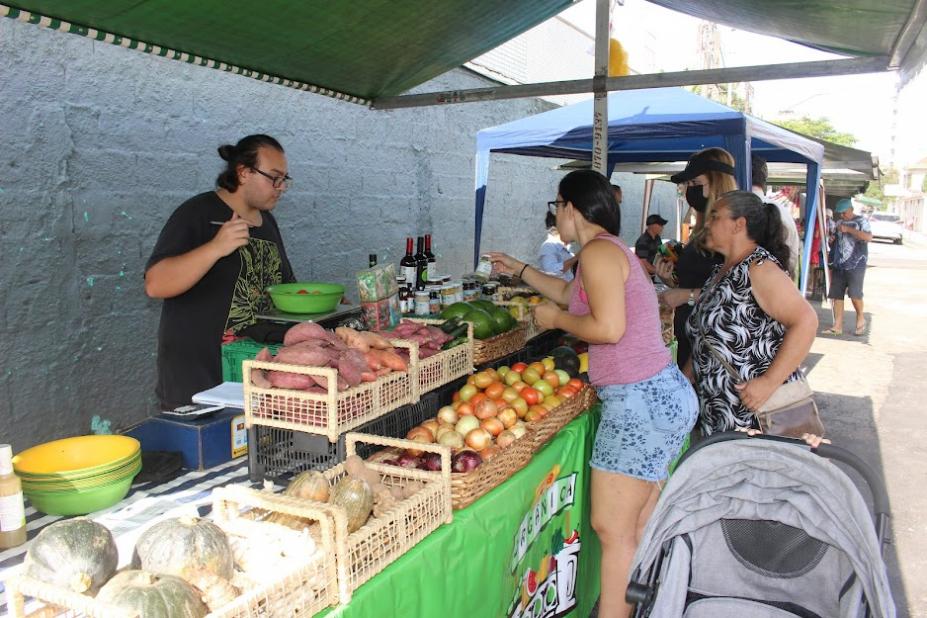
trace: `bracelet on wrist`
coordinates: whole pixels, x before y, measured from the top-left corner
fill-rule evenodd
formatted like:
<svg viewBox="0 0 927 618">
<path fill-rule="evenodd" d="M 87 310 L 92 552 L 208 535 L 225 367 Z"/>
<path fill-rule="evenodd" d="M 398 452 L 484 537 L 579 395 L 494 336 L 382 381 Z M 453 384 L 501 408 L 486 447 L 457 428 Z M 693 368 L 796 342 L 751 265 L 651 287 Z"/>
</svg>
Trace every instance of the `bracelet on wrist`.
<svg viewBox="0 0 927 618">
<path fill-rule="evenodd" d="M 524 263 L 524 264 L 518 275 L 518 278 L 521 279 L 523 274 L 525 270 L 529 265 L 528 263 Z"/>
</svg>

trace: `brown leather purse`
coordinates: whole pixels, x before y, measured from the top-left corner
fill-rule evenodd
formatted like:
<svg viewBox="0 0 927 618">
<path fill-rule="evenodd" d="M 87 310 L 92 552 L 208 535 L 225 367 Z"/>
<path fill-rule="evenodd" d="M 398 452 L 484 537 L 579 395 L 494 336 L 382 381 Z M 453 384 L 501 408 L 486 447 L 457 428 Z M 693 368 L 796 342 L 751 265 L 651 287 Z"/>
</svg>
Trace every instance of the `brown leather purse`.
<svg viewBox="0 0 927 618">
<path fill-rule="evenodd" d="M 813 398 L 813 392 L 803 375 L 798 380 L 787 382 L 779 386 L 762 406 L 754 412 L 761 430 L 766 434 L 800 439 L 805 433 L 823 436 L 826 431 Z M 714 347 L 702 333 L 703 343 L 737 384 L 743 380 L 733 367 Z"/>
</svg>

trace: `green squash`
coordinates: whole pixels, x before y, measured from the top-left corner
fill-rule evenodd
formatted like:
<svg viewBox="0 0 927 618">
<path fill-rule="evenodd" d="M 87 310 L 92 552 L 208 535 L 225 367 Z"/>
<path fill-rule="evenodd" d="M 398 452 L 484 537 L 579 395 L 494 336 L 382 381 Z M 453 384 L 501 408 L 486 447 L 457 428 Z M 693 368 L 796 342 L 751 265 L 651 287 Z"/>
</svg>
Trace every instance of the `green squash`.
<svg viewBox="0 0 927 618">
<path fill-rule="evenodd" d="M 28 550 L 25 560 L 26 575 L 49 584 L 65 587 L 78 593 L 94 593 L 115 573 L 118 562 L 118 550 L 111 532 L 104 526 L 86 518 L 74 518 L 53 523 L 42 530 L 33 541 Z"/>
<path fill-rule="evenodd" d="M 354 532 L 365 524 L 372 512 L 374 500 L 374 496 L 370 485 L 364 480 L 346 476 L 339 481 L 332 492 L 330 503 L 342 507 L 346 512 L 348 532 Z"/>
<path fill-rule="evenodd" d="M 312 500 L 320 502 L 328 502 L 331 488 L 328 481 L 323 474 L 317 471 L 304 471 L 293 478 L 284 491 L 284 494 L 295 498 Z"/>
<path fill-rule="evenodd" d="M 108 605 L 118 608 L 128 613 L 135 613 L 144 618 L 202 618 L 208 613 L 208 609 L 201 599 L 199 592 L 183 579 L 170 575 L 160 575 L 138 570 L 127 570 L 116 574 L 99 592 L 97 600 Z"/>
<path fill-rule="evenodd" d="M 225 579 L 232 579 L 234 564 L 233 554 L 225 533 L 213 523 L 204 519 L 193 517 L 183 517 L 165 520 L 149 528 L 137 541 L 133 558 L 133 566 L 156 574 L 167 574 L 185 577 L 187 573 L 206 572 Z"/>
</svg>

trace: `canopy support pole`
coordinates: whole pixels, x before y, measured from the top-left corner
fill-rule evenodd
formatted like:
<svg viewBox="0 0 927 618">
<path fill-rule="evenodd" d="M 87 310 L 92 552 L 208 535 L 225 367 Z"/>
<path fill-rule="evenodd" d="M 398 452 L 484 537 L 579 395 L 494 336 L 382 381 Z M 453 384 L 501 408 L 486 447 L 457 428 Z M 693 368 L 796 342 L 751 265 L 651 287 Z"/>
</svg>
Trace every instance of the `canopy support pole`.
<svg viewBox="0 0 927 618">
<path fill-rule="evenodd" d="M 888 66 L 888 57 L 871 57 L 738 67 L 673 72 L 615 77 L 606 77 L 604 86 L 607 91 L 633 90 L 705 84 L 713 84 L 858 74 L 884 72 Z M 420 94 L 378 98 L 371 105 L 371 109 L 393 109 L 483 101 L 588 93 L 594 91 L 594 79 L 573 80 L 519 85 L 503 85 L 463 90 L 453 90 Z"/>
<path fill-rule="evenodd" d="M 608 102 L 605 82 L 608 77 L 608 70 L 609 24 L 611 0 L 597 0 L 596 5 L 595 71 L 595 76 L 593 80 L 594 101 L 592 169 L 604 175 L 607 173 L 608 156 Z"/>
<path fill-rule="evenodd" d="M 643 234 L 646 229 L 646 219 L 650 210 L 650 205 L 651 205 L 655 179 L 649 178 L 645 180 L 642 204 L 641 229 L 641 234 Z"/>
<path fill-rule="evenodd" d="M 821 240 L 821 254 L 825 288 L 822 297 L 822 307 L 829 308 L 831 304 L 828 295 L 831 286 L 829 266 L 829 257 L 827 228 L 826 205 L 826 194 L 823 182 L 819 190 L 820 194 L 818 216 L 818 227 Z"/>
<path fill-rule="evenodd" d="M 807 167 L 806 204 L 806 223 L 804 227 L 806 239 L 810 230 L 813 235 L 819 201 L 818 189 L 820 184 L 820 165 L 816 162 L 808 162 Z M 812 242 L 804 242 L 800 276 L 800 292 L 804 298 L 807 291 L 809 277 Z"/>
</svg>

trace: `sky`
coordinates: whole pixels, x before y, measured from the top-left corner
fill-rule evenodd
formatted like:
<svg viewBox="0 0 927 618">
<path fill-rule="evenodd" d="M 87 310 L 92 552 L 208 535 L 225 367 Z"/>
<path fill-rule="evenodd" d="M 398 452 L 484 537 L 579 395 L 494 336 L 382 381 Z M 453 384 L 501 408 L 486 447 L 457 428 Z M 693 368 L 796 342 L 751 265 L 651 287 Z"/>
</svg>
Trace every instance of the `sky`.
<svg viewBox="0 0 927 618">
<path fill-rule="evenodd" d="M 897 161 L 903 162 L 927 157 L 927 145 L 904 136 L 924 135 L 925 125 L 921 118 L 927 96 L 927 77 L 922 76 L 906 88 L 899 100 L 899 116 L 894 120 L 894 102 L 896 91 L 896 75 L 892 73 L 754 82 L 753 114 L 768 120 L 802 116 L 827 117 L 838 131 L 850 133 L 857 138 L 856 147 L 878 154 L 884 168 L 892 159 L 893 121 L 898 123 Z M 697 19 L 663 8 L 642 0 L 625 0 L 623 5 L 615 6 L 612 15 L 613 34 L 626 48 L 632 68 L 654 62 L 658 69 L 669 71 L 699 68 L 695 54 Z M 720 26 L 725 66 L 742 66 L 774 62 L 796 62 L 836 58 L 836 56 L 782 40 Z M 595 0 L 583 0 L 559 15 L 587 32 L 594 32 Z M 552 80 L 564 78 L 551 75 Z"/>
</svg>

